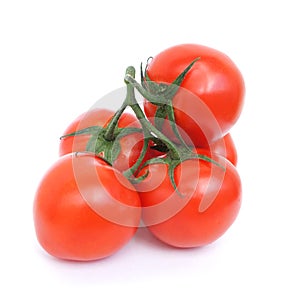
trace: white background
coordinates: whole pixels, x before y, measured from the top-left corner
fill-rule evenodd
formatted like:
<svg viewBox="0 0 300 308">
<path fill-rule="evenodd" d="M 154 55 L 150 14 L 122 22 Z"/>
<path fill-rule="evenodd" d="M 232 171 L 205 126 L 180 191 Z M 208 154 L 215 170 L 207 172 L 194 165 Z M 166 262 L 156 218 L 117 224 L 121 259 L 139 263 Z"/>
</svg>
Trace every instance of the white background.
<svg viewBox="0 0 300 308">
<path fill-rule="evenodd" d="M 298 1 L 232 1 L 125 1 L 0 1 L 0 108 L 1 155 L 0 271 L 1 286 L 0 307 L 38 306 L 47 307 L 175 307 L 254 307 L 299 307 L 299 228 L 299 113 L 300 57 L 299 36 L 300 22 Z M 243 114 L 232 132 L 239 154 L 238 169 L 242 178 L 244 191 L 242 208 L 239 217 L 227 233 L 212 245 L 200 249 L 184 250 L 172 249 L 160 243 L 142 228 L 126 247 L 110 258 L 98 262 L 76 263 L 57 260 L 47 255 L 36 242 L 32 217 L 32 202 L 36 188 L 43 174 L 58 157 L 58 138 L 66 127 L 75 117 L 89 108 L 102 96 L 122 86 L 124 71 L 128 65 L 139 66 L 140 62 L 168 47 L 180 43 L 199 43 L 221 50 L 232 58 L 244 75 L 247 91 Z"/>
</svg>

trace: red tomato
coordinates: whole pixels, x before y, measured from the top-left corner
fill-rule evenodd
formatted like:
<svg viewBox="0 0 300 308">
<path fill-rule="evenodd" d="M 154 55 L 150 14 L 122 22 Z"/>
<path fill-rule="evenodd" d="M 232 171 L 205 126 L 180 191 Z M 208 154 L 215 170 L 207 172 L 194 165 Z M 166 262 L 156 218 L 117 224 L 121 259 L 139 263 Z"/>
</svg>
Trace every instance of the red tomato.
<svg viewBox="0 0 300 308">
<path fill-rule="evenodd" d="M 122 171 L 126 170 L 134 165 L 140 155 L 143 146 L 144 138 L 142 133 L 135 132 L 122 137 L 119 139 L 120 145 L 120 152 L 113 164 L 114 168 Z M 99 126 L 106 127 L 109 121 L 114 115 L 114 111 L 103 109 L 93 109 L 77 117 L 67 128 L 63 134 L 64 135 L 93 126 Z M 89 135 L 76 135 L 78 136 L 64 138 L 60 140 L 59 154 L 64 155 L 68 153 L 85 151 L 88 142 L 91 136 Z M 118 127 L 123 128 L 131 127 L 140 128 L 141 126 L 134 116 L 128 113 L 123 113 L 119 120 Z"/>
<path fill-rule="evenodd" d="M 34 220 L 37 237 L 40 244 L 48 253 L 58 258 L 83 261 L 100 259 L 111 255 L 124 246 L 134 235 L 139 224 L 141 212 L 139 196 L 127 179 L 121 173 L 91 154 L 69 154 L 62 157 L 52 166 L 42 179 L 37 191 L 34 202 Z"/>
<path fill-rule="evenodd" d="M 143 210 L 143 220 L 148 229 L 160 240 L 174 247 L 196 247 L 205 245 L 213 242 L 223 235 L 232 224 L 236 218 L 240 208 L 241 202 L 241 183 L 240 178 L 235 168 L 229 161 L 222 157 L 213 155 L 213 158 L 226 168 L 225 171 L 217 165 L 202 160 L 192 159 L 184 161 L 175 167 L 174 176 L 179 193 L 175 191 L 168 175 L 168 166 L 165 164 L 154 164 L 146 166 L 140 173 L 149 172 L 148 176 L 140 183 L 136 185 L 137 190 L 139 193 Z M 207 155 L 207 152 L 199 150 L 198 153 Z"/>
<path fill-rule="evenodd" d="M 194 60 L 198 57 L 201 57 L 192 67 L 185 77 L 178 92 L 173 99 L 173 103 L 175 118 L 177 125 L 185 132 L 188 137 L 186 143 L 200 147 L 212 142 L 220 138 L 226 134 L 239 118 L 243 105 L 245 90 L 244 80 L 239 70 L 229 57 L 217 50 L 200 45 L 190 44 L 182 44 L 166 49 L 154 57 L 147 68 L 147 74 L 152 81 L 159 83 L 172 83 L 181 72 Z M 145 112 L 149 118 L 154 119 L 157 107 L 149 102 L 145 101 L 144 106 Z M 175 138 L 167 122 L 164 128 L 164 132 L 175 140 Z"/>
</svg>

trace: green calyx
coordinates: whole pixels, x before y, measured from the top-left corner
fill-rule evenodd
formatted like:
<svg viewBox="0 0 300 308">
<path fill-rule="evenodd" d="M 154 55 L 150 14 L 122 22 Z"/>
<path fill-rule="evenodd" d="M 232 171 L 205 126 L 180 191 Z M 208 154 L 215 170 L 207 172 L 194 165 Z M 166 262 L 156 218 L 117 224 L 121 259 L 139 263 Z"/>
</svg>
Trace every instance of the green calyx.
<svg viewBox="0 0 300 308">
<path fill-rule="evenodd" d="M 82 129 L 63 136 L 59 139 L 64 139 L 69 137 L 81 135 L 90 135 L 90 138 L 88 142 L 85 151 L 93 153 L 99 156 L 103 156 L 107 162 L 108 162 L 112 165 L 117 158 L 121 150 L 120 139 L 125 136 L 135 133 L 141 133 L 142 129 L 134 127 L 130 127 L 122 128 L 115 126 L 113 130 L 113 135 L 110 131 L 111 126 L 108 125 L 108 127 L 94 126 Z M 110 139 L 107 138 L 108 132 L 109 132 Z"/>
<path fill-rule="evenodd" d="M 177 92 L 186 76 L 196 62 L 200 60 L 200 57 L 196 57 L 184 70 L 184 71 L 180 73 L 170 85 L 163 83 L 157 83 L 151 80 L 148 74 L 147 73 L 148 62 L 150 58 L 147 61 L 146 67 L 143 73 L 142 64 L 141 67 L 141 83 L 144 88 L 148 90 L 151 94 L 160 98 L 162 103 L 158 105 L 160 105 L 173 99 L 173 98 Z M 154 104 L 157 102 L 152 102 L 150 98 L 149 100 L 149 101 Z"/>
<path fill-rule="evenodd" d="M 183 196 L 179 190 L 178 189 L 175 179 L 175 170 L 177 166 L 184 162 L 188 160 L 201 160 L 214 164 L 219 167 L 224 171 L 225 171 L 225 167 L 220 164 L 216 161 L 209 157 L 208 156 L 196 153 L 193 152 L 192 149 L 184 147 L 185 146 L 177 146 L 177 152 L 178 158 L 171 157 L 170 152 L 169 152 L 162 156 L 153 158 L 145 162 L 141 168 L 154 164 L 163 164 L 167 165 L 168 171 L 168 175 L 171 183 L 175 191 L 181 196 Z"/>
<path fill-rule="evenodd" d="M 151 80 L 147 73 L 147 69 L 149 64 L 149 57 L 144 71 L 142 67 L 142 63 L 140 68 L 141 74 L 141 85 L 134 81 L 132 77 L 129 81 L 140 93 L 143 97 L 153 104 L 157 106 L 155 117 L 155 127 L 161 130 L 166 119 L 168 120 L 171 126 L 173 132 L 182 145 L 187 148 L 187 146 L 180 133 L 178 130 L 175 119 L 174 109 L 172 101 L 175 95 L 179 89 L 186 76 L 196 62 L 200 60 L 199 56 L 191 62 L 175 79 L 170 85 L 163 83 L 157 83 Z"/>
<path fill-rule="evenodd" d="M 97 154 L 102 156 L 112 164 L 115 162 L 119 155 L 121 150 L 120 139 L 125 136 L 128 135 L 139 132 L 143 131 L 139 128 L 130 127 L 122 128 L 116 127 L 114 130 L 114 138 L 109 141 L 106 137 L 107 129 L 102 129 L 98 135 L 92 135 L 87 145 L 86 150 Z"/>
</svg>

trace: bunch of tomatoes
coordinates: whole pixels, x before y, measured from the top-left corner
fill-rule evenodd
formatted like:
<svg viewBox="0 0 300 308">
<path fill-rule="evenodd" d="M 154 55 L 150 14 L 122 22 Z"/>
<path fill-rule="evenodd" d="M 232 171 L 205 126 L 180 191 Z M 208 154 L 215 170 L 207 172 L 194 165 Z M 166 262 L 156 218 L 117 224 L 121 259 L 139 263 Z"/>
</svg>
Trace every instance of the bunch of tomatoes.
<svg viewBox="0 0 300 308">
<path fill-rule="evenodd" d="M 117 111 L 101 108 L 94 108 L 82 114 L 68 126 L 60 139 L 59 150 L 60 158 L 46 173 L 39 184 L 34 201 L 34 224 L 39 243 L 50 254 L 58 258 L 82 261 L 101 259 L 117 252 L 133 237 L 139 227 L 145 227 L 157 238 L 168 245 L 182 248 L 203 246 L 215 241 L 231 226 L 238 214 L 241 203 L 241 181 L 236 168 L 237 152 L 229 131 L 239 118 L 243 105 L 245 87 L 242 75 L 231 59 L 221 52 L 205 46 L 193 44 L 184 44 L 168 48 L 146 62 L 145 68 L 141 65 L 139 82 L 135 80 L 135 67 L 128 67 L 125 74 L 126 94 Z M 136 93 L 141 94 L 142 102 L 137 102 Z"/>
</svg>

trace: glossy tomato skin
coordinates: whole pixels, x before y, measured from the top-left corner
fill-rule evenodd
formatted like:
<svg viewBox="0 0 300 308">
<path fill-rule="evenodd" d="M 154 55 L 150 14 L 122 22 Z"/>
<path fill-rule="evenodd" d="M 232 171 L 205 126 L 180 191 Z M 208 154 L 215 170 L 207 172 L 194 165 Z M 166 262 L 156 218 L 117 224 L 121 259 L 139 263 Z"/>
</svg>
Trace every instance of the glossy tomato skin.
<svg viewBox="0 0 300 308">
<path fill-rule="evenodd" d="M 50 168 L 41 181 L 36 193 L 34 201 L 34 221 L 37 238 L 42 247 L 50 254 L 58 258 L 80 261 L 85 261 L 101 259 L 113 254 L 124 246 L 132 237 L 135 233 L 139 224 L 141 212 L 139 196 L 130 183 L 119 172 L 108 165 L 102 160 L 88 154 L 69 154 L 62 157 Z"/>
<path fill-rule="evenodd" d="M 207 150 L 214 154 L 217 154 L 224 157 L 228 160 L 235 166 L 237 166 L 237 163 L 238 159 L 236 147 L 232 137 L 230 133 L 228 133 L 222 138 L 217 140 L 211 144 L 209 145 Z"/>
<path fill-rule="evenodd" d="M 242 110 L 245 91 L 245 84 L 241 73 L 237 67 L 230 58 L 223 53 L 214 49 L 205 46 L 193 44 L 182 44 L 167 49 L 155 56 L 148 66 L 147 73 L 152 81 L 160 83 L 172 83 L 181 72 L 196 58 L 200 57 L 187 74 L 181 85 L 186 91 L 180 89 L 173 99 L 173 103 L 175 114 L 175 119 L 178 126 L 186 132 L 190 139 L 185 141 L 191 145 L 202 146 L 208 144 L 224 136 L 237 121 Z M 144 105 L 145 112 L 149 118 L 154 118 L 157 107 L 146 101 Z M 163 130 L 174 139 L 168 124 Z M 208 107 L 207 111 L 204 106 Z"/>
<path fill-rule="evenodd" d="M 136 132 L 125 136 L 119 139 L 121 149 L 117 158 L 113 163 L 114 168 L 124 171 L 133 166 L 139 156 L 143 146 L 143 133 Z M 92 109 L 76 118 L 66 129 L 62 135 L 66 135 L 79 130 L 93 126 L 99 126 L 106 127 L 110 120 L 114 116 L 114 111 L 105 109 L 95 108 L 97 109 Z M 74 152 L 80 152 L 85 151 L 88 142 L 91 136 L 89 135 L 76 135 L 78 136 L 64 138 L 60 140 L 59 151 L 59 156 Z M 139 128 L 141 127 L 139 123 L 133 115 L 128 113 L 125 113 L 121 115 L 118 125 L 121 128 L 132 127 Z"/>
<path fill-rule="evenodd" d="M 145 167 L 141 172 L 149 172 L 148 177 L 141 183 L 136 186 L 139 192 L 143 209 L 143 221 L 152 234 L 165 243 L 174 247 L 185 248 L 204 246 L 213 242 L 223 235 L 236 219 L 240 208 L 242 191 L 240 178 L 234 166 L 227 160 L 219 156 L 213 156 L 215 160 L 222 164 L 226 169 L 225 171 L 215 165 L 219 169 L 213 169 L 212 164 L 204 161 L 187 160 L 181 163 L 175 170 L 175 178 L 179 191 L 181 195 L 175 192 L 167 174 L 167 166 L 163 164 L 156 164 Z M 207 154 L 207 152 L 201 150 L 197 152 Z"/>
</svg>

